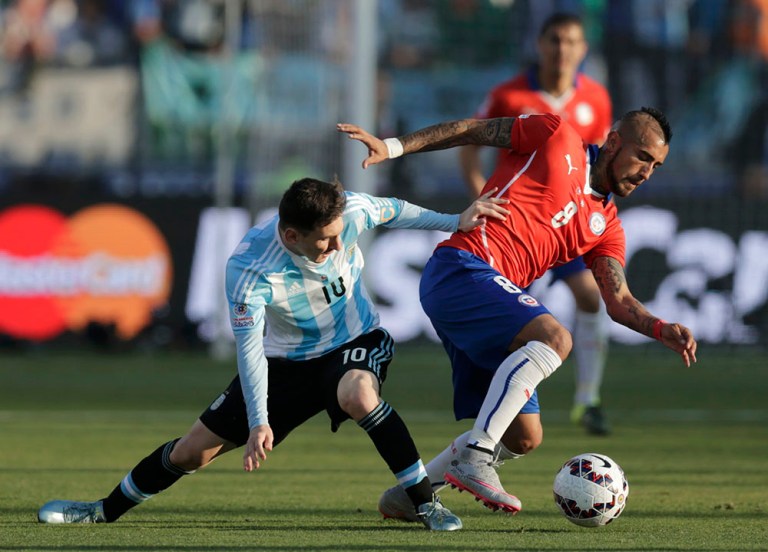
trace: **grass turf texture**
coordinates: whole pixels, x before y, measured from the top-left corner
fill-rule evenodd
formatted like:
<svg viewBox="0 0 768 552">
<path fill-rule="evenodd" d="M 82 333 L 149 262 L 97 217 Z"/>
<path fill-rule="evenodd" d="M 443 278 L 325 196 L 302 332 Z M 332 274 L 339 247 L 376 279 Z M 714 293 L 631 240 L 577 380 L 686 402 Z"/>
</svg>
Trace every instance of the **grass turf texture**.
<svg viewBox="0 0 768 552">
<path fill-rule="evenodd" d="M 129 513 L 115 524 L 92 526 L 46 526 L 36 523 L 35 511 L 45 501 L 57 498 L 91 500 L 106 495 L 134 464 L 161 443 L 184 432 L 207 403 L 230 381 L 235 365 L 188 353 L 154 355 L 71 353 L 0 353 L 0 550 L 373 550 L 571 550 L 768 550 L 768 402 L 768 357 L 759 351 L 701 351 L 699 364 L 688 370 L 670 353 L 613 348 L 603 393 L 615 434 L 608 438 L 590 437 L 568 423 L 573 367 L 569 362 L 540 387 L 545 429 L 544 444 L 526 459 L 505 464 L 500 473 L 504 485 L 523 500 L 523 512 L 512 518 L 483 509 L 467 496 L 448 489 L 442 493 L 444 503 L 464 519 L 464 531 L 448 534 L 429 533 L 417 525 L 382 520 L 376 510 L 378 495 L 394 481 L 364 433 L 349 421 L 333 436 L 323 415 L 295 431 L 255 474 L 243 474 L 238 450 Z M 404 416 L 426 460 L 470 425 L 451 421 L 449 374 L 442 350 L 430 347 L 400 347 L 383 394 Z M 551 497 L 552 480 L 562 462 L 580 452 L 601 452 L 615 458 L 625 470 L 632 489 L 627 509 L 619 520 L 605 528 L 589 529 L 573 526 L 558 513 Z"/>
</svg>

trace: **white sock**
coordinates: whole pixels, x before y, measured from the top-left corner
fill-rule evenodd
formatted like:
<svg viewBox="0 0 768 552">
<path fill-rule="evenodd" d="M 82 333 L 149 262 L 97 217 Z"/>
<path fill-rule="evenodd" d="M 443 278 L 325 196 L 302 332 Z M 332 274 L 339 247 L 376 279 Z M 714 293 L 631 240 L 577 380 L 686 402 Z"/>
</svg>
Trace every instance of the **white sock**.
<svg viewBox="0 0 768 552">
<path fill-rule="evenodd" d="M 444 475 L 449 467 L 451 462 L 459 453 L 466 444 L 471 431 L 467 431 L 455 439 L 451 444 L 428 463 L 425 466 L 428 477 L 432 485 L 433 492 L 437 493 L 448 486 L 444 479 Z M 500 460 L 509 460 L 521 458 L 523 454 L 514 453 L 508 449 L 500 442 L 495 449 L 494 458 Z"/>
<path fill-rule="evenodd" d="M 495 455 L 494 455 L 497 460 L 515 460 L 523 457 L 525 454 L 516 453 L 509 450 L 503 443 L 499 442 L 495 450 Z"/>
<path fill-rule="evenodd" d="M 466 444 L 470 431 L 467 431 L 458 437 L 445 449 L 429 462 L 425 466 L 429 480 L 432 484 L 433 492 L 438 492 L 447 486 L 444 479 L 444 475 L 450 465 L 450 462 L 456 457 L 458 453 Z"/>
<path fill-rule="evenodd" d="M 439 454 L 432 459 L 425 467 L 427 471 L 427 476 L 432 484 L 432 492 L 439 493 L 449 485 L 445 482 L 445 473 L 450 465 L 452 460 L 458 456 L 460 451 L 466 446 L 470 432 L 466 431 L 457 437 Z M 496 447 L 493 457 L 497 460 L 516 460 L 526 455 L 519 454 L 508 449 L 503 443 L 499 443 Z"/>
<path fill-rule="evenodd" d="M 512 421 L 533 393 L 539 383 L 552 374 L 563 363 L 558 354 L 550 347 L 542 342 L 531 341 L 507 357 L 501 364 L 494 375 L 478 416 L 468 438 L 468 444 L 493 451 Z"/>
<path fill-rule="evenodd" d="M 574 404 L 589 406 L 600 404 L 600 389 L 603 377 L 608 343 L 608 336 L 605 326 L 605 316 L 601 310 L 597 313 L 590 313 L 576 310 L 574 325 L 574 354 L 576 362 L 576 388 L 574 398 Z"/>
</svg>

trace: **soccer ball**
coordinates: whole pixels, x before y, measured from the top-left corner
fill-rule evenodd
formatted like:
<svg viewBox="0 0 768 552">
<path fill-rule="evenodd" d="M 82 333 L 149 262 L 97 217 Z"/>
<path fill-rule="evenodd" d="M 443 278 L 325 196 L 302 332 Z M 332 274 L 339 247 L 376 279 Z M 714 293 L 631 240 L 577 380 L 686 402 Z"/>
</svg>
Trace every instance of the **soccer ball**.
<svg viewBox="0 0 768 552">
<path fill-rule="evenodd" d="M 605 525 L 616 519 L 624 509 L 629 492 L 629 487 L 623 471 L 617 463 L 607 456 L 600 454 L 588 453 L 573 457 L 564 464 L 555 477 L 553 488 L 554 499 L 560 510 L 569 521 L 584 527 L 596 527 Z"/>
</svg>

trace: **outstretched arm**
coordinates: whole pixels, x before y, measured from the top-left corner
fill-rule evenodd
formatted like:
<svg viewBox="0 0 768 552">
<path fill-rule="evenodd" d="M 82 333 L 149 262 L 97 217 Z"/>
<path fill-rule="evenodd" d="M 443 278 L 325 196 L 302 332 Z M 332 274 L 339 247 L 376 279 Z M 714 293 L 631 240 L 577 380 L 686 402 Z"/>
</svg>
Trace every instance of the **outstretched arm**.
<svg viewBox="0 0 768 552">
<path fill-rule="evenodd" d="M 679 354 L 687 366 L 696 361 L 696 354 L 697 344 L 690 330 L 686 327 L 677 323 L 668 323 L 652 315 L 637 299 L 633 297 L 627 285 L 624 269 L 616 259 L 609 257 L 599 257 L 592 263 L 592 271 L 599 287 L 609 315 L 613 320 L 642 334 L 659 340 L 666 346 Z"/>
<path fill-rule="evenodd" d="M 350 139 L 358 140 L 368 147 L 369 157 L 363 161 L 363 168 L 401 155 L 413 153 L 446 149 L 458 146 L 472 144 L 511 148 L 511 130 L 514 118 L 509 118 L 483 119 L 466 119 L 436 124 L 395 139 L 388 139 L 389 144 L 355 125 L 343 123 L 337 124 L 337 130 L 346 133 Z"/>
</svg>

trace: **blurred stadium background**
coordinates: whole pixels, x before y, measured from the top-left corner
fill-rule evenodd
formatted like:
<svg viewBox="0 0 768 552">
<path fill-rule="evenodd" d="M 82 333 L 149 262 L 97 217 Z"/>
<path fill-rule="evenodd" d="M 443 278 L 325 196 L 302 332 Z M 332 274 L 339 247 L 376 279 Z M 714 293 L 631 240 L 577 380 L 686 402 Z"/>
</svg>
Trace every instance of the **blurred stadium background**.
<svg viewBox="0 0 768 552">
<path fill-rule="evenodd" d="M 609 87 L 616 115 L 645 104 L 667 111 L 675 133 L 669 160 L 649 185 L 619 205 L 629 238 L 628 277 L 636 294 L 659 315 L 689 324 L 702 343 L 764 354 L 768 338 L 768 5 L 762 0 L 108 0 L 7 0 L 0 3 L 0 347 L 7 351 L 70 345 L 112 349 L 202 349 L 228 340 L 221 277 L 226 256 L 252 222 L 272 210 L 284 189 L 298 176 L 340 177 L 348 189 L 396 196 L 434 208 L 456 211 L 468 203 L 455 150 L 416 156 L 363 172 L 359 167 L 364 151 L 335 133 L 336 121 L 358 122 L 386 138 L 444 120 L 471 116 L 488 89 L 531 62 L 538 25 L 555 9 L 582 14 L 591 48 L 583 70 Z M 435 340 L 416 298 L 419 271 L 440 235 L 399 231 L 378 233 L 367 245 L 369 287 L 380 301 L 383 321 L 400 343 Z M 570 294 L 554 285 L 539 292 L 545 303 L 568 323 L 572 308 Z M 617 327 L 611 328 L 614 342 L 642 348 L 645 341 Z"/>
</svg>

